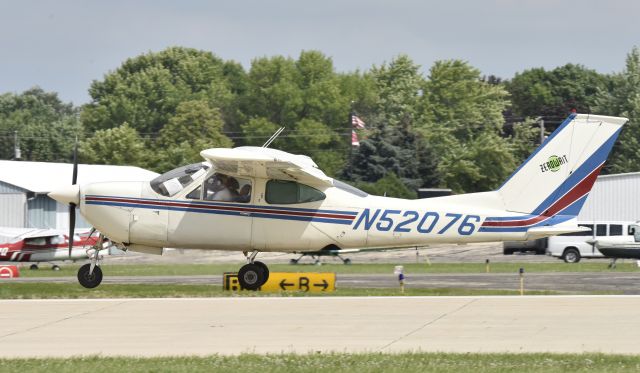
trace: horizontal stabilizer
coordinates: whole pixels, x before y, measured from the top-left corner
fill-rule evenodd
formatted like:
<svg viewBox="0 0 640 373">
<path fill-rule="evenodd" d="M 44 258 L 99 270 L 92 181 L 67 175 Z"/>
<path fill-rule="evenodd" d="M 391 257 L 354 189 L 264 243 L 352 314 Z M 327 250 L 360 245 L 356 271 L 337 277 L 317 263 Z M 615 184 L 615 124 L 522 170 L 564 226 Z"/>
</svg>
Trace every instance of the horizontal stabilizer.
<svg viewBox="0 0 640 373">
<path fill-rule="evenodd" d="M 592 231 L 589 228 L 580 226 L 572 226 L 568 225 L 564 226 L 560 225 L 561 226 L 549 226 L 535 227 L 528 229 L 524 240 L 532 240 L 546 237 L 556 235 L 567 233 L 579 232 Z"/>
</svg>

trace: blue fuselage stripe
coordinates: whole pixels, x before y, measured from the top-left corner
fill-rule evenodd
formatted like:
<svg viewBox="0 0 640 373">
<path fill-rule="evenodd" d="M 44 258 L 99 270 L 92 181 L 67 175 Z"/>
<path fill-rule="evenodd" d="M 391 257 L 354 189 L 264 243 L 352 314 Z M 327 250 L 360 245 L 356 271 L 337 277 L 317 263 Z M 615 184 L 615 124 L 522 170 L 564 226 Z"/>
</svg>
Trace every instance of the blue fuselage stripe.
<svg viewBox="0 0 640 373">
<path fill-rule="evenodd" d="M 230 216 L 251 217 L 286 220 L 305 221 L 309 221 L 325 223 L 349 225 L 352 223 L 352 219 L 345 219 L 321 217 L 309 216 L 299 216 L 252 212 L 250 210 L 244 211 L 235 211 L 212 209 L 205 208 L 212 205 L 203 205 L 188 207 L 170 206 L 161 204 L 155 205 L 124 202 L 98 201 L 91 200 L 84 202 L 89 205 L 96 205 L 138 208 L 173 211 L 179 211 L 199 213 L 225 215 Z M 329 210 L 307 210 L 319 213 L 325 213 Z M 357 215 L 357 213 L 348 212 L 351 214 Z M 220 207 L 225 206 L 220 203 Z M 343 214 L 346 212 L 338 212 Z M 247 215 L 242 213 L 250 213 Z M 256 208 L 262 208 L 261 206 Z"/>
</svg>

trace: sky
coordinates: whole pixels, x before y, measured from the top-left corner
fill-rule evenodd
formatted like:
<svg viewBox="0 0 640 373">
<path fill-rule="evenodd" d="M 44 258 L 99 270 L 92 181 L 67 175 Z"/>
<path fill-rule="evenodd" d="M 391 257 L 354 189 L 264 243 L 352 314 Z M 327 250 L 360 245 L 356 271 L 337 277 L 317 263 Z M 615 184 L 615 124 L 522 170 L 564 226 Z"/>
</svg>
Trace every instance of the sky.
<svg viewBox="0 0 640 373">
<path fill-rule="evenodd" d="M 640 46 L 640 2 L 629 0 L 467 0 L 388 0 L 301 0 L 149 1 L 145 0 L 73 1 L 0 0 L 0 93 L 11 92 L 18 93 L 35 86 L 58 93 L 62 100 L 79 105 L 90 101 L 88 89 L 93 80 L 101 80 L 105 74 L 116 69 L 127 58 L 177 45 L 210 51 L 223 59 L 239 61 L 248 69 L 254 57 L 281 55 L 297 58 L 301 50 L 318 50 L 331 57 L 338 72 L 362 70 L 388 62 L 400 54 L 406 54 L 421 66 L 425 75 L 434 61 L 446 59 L 464 59 L 487 75 L 492 74 L 507 79 L 516 73 L 532 67 L 554 68 L 570 62 L 582 64 L 605 74 L 623 70 L 626 55 L 635 46 Z"/>
</svg>

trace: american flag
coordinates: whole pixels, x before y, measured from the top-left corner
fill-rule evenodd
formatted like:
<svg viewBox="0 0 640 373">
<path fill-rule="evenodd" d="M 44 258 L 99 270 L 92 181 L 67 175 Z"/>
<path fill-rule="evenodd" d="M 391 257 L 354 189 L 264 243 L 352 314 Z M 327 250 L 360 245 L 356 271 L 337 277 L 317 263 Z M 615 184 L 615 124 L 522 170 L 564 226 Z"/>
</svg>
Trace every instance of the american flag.
<svg viewBox="0 0 640 373">
<path fill-rule="evenodd" d="M 355 131 L 356 130 L 352 130 L 352 135 L 351 142 L 352 146 L 359 147 L 360 145 L 358 137 Z"/>
<path fill-rule="evenodd" d="M 351 120 L 353 128 L 360 129 L 364 129 L 365 127 L 365 122 L 358 117 L 357 115 L 353 114 L 352 115 L 352 120 Z"/>
</svg>

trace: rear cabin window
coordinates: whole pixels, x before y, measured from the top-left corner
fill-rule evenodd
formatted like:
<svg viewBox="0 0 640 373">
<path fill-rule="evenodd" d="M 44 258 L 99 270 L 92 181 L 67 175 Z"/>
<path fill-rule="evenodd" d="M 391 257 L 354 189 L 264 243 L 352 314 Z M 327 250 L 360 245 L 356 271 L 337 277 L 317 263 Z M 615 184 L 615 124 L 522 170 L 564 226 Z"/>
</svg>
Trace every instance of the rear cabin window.
<svg viewBox="0 0 640 373">
<path fill-rule="evenodd" d="M 609 227 L 609 235 L 612 236 L 622 236 L 623 234 L 623 226 L 621 225 L 615 224 L 611 224 Z"/>
<path fill-rule="evenodd" d="M 607 234 L 607 225 L 605 224 L 597 224 L 596 227 L 596 236 L 606 236 Z"/>
<path fill-rule="evenodd" d="M 294 204 L 305 203 L 323 200 L 326 198 L 324 193 L 312 187 L 292 181 L 276 180 L 269 180 L 266 185 L 266 201 L 270 204 Z"/>
</svg>

